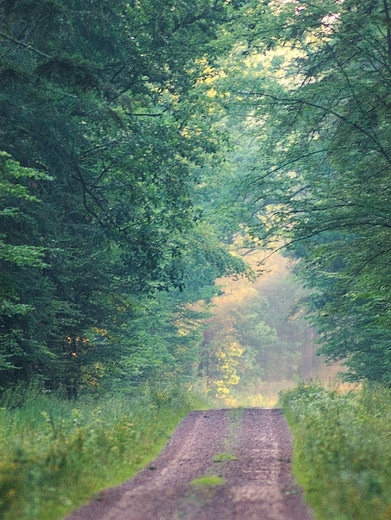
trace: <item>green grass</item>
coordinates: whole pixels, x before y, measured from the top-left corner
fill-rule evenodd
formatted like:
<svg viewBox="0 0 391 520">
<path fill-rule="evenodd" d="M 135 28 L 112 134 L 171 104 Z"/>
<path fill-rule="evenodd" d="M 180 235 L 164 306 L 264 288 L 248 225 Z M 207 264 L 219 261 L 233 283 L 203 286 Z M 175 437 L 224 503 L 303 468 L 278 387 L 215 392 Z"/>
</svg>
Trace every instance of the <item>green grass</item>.
<svg viewBox="0 0 391 520">
<path fill-rule="evenodd" d="M 207 407 L 207 403 L 182 387 L 176 385 L 151 389 L 147 387 L 137 396 L 119 394 L 102 397 L 98 399 L 86 398 L 71 402 L 52 396 L 30 393 L 22 404 L 15 406 L 10 402 L 0 409 L 0 518 L 7 520 L 25 520 L 29 519 L 54 520 L 61 518 L 101 490 L 130 478 L 136 471 L 157 455 L 180 420 L 190 410 Z"/>
<path fill-rule="evenodd" d="M 219 453 L 213 457 L 213 461 L 216 463 L 219 463 L 227 461 L 235 461 L 239 459 L 235 456 L 229 453 Z"/>
<path fill-rule="evenodd" d="M 294 459 L 293 466 L 296 477 L 305 490 L 306 498 L 313 509 L 318 520 L 391 520 L 391 401 L 390 390 L 378 386 L 374 387 L 369 386 L 343 393 L 335 389 L 327 389 L 318 384 L 307 385 L 303 384 L 294 390 L 285 392 L 280 399 L 294 436 Z"/>
<path fill-rule="evenodd" d="M 192 480 L 190 484 L 192 485 L 206 487 L 211 487 L 223 484 L 225 480 L 221 477 L 217 476 L 206 476 L 204 477 L 203 477 Z"/>
</svg>

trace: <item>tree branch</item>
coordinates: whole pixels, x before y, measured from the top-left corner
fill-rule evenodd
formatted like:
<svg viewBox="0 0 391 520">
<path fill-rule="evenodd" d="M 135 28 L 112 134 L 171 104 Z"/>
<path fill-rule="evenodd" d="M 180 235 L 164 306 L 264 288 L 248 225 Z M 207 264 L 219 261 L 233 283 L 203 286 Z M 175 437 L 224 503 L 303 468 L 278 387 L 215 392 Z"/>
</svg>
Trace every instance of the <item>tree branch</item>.
<svg viewBox="0 0 391 520">
<path fill-rule="evenodd" d="M 136 113 L 124 112 L 129 116 L 146 117 L 160 117 L 164 114 L 160 113 L 153 114 L 147 113 Z"/>
<path fill-rule="evenodd" d="M 319 153 L 327 152 L 329 150 L 327 149 L 321 149 L 301 156 L 290 160 L 279 166 L 271 170 L 262 176 L 250 181 L 246 181 L 246 187 L 253 185 L 263 180 L 270 175 L 279 171 L 286 167 L 299 161 Z"/>
<path fill-rule="evenodd" d="M 391 55 L 391 24 L 390 13 L 389 9 L 388 2 L 387 0 L 383 0 L 383 3 L 386 17 L 387 31 L 387 44 L 388 54 Z"/>
<path fill-rule="evenodd" d="M 51 58 L 51 56 L 35 48 L 28 44 L 22 42 L 4 33 L 0 32 L 0 37 L 8 40 L 31 51 L 32 52 L 36 53 L 36 54 L 46 58 Z"/>
<path fill-rule="evenodd" d="M 384 148 L 375 136 L 374 136 L 364 128 L 354 121 L 349 120 L 348 118 L 329 107 L 325 107 L 316 103 L 304 100 L 305 99 L 285 98 L 280 98 L 274 95 L 261 92 L 236 92 L 240 95 L 249 95 L 263 97 L 272 99 L 280 104 L 295 106 L 296 105 L 304 105 L 318 109 L 322 111 L 326 114 L 330 114 L 343 121 L 354 128 L 374 142 L 377 148 L 377 151 L 381 153 L 391 165 L 391 160 Z"/>
</svg>

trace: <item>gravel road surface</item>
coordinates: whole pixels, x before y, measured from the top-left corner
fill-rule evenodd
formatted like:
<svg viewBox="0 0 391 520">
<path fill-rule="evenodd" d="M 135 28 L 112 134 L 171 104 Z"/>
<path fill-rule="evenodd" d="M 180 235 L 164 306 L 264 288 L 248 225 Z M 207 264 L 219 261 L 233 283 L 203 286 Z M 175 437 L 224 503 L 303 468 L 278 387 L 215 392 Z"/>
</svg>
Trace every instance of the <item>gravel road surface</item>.
<svg viewBox="0 0 391 520">
<path fill-rule="evenodd" d="M 247 409 L 227 409 L 192 412 L 182 421 L 161 454 L 151 463 L 130 480 L 117 487 L 109 489 L 69 516 L 65 520 L 310 520 L 314 517 L 303 501 L 300 489 L 292 476 L 290 463 L 292 453 L 291 434 L 280 409 L 251 408 Z"/>
</svg>

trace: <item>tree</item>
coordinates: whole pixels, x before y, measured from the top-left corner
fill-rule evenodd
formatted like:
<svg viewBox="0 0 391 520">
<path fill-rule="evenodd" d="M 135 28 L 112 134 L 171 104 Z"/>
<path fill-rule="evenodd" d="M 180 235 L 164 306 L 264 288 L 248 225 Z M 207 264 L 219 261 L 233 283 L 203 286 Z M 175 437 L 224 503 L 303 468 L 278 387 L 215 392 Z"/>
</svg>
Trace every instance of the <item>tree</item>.
<svg viewBox="0 0 391 520">
<path fill-rule="evenodd" d="M 36 222 L 25 213 L 24 206 L 29 205 L 37 206 L 40 202 L 38 198 L 30 193 L 29 186 L 35 186 L 39 183 L 50 181 L 50 177 L 43 173 L 33 169 L 24 168 L 10 158 L 9 154 L 2 152 L 0 156 L 0 199 L 1 203 L 0 218 L 4 231 L 9 229 L 13 231 L 0 234 L 0 330 L 1 334 L 0 353 L 0 369 L 9 372 L 21 367 L 19 363 L 23 363 L 23 353 L 21 348 L 17 346 L 19 341 L 23 341 L 23 323 L 26 317 L 33 309 L 29 304 L 21 303 L 18 294 L 18 284 L 23 284 L 26 274 L 33 270 L 41 273 L 45 265 L 43 258 L 45 254 L 44 248 L 26 243 L 21 237 L 25 228 L 35 228 Z M 35 363 L 43 353 L 38 347 L 36 354 L 31 356 L 31 362 Z M 3 379 L 2 384 L 7 384 Z"/>
<path fill-rule="evenodd" d="M 244 82 L 237 81 L 236 95 L 242 97 L 241 108 L 246 111 L 259 141 L 259 156 L 242 191 L 246 201 L 253 210 L 253 219 L 248 222 L 255 237 L 267 244 L 283 239 L 286 247 L 298 261 L 298 268 L 305 284 L 314 291 L 309 308 L 324 344 L 321 350 L 331 361 L 344 359 L 350 369 L 347 377 L 351 379 L 367 378 L 390 383 L 389 333 L 390 327 L 391 282 L 388 268 L 390 257 L 390 210 L 389 205 L 391 170 L 389 132 L 390 48 L 389 3 L 375 0 L 368 2 L 270 2 L 266 5 L 251 2 L 244 7 L 239 33 L 243 51 L 250 57 L 266 51 L 266 58 L 260 60 L 260 74 L 247 74 Z M 269 78 L 272 67 L 275 75 Z"/>
<path fill-rule="evenodd" d="M 190 5 L 171 1 L 116 2 L 81 0 L 3 0 L 0 4 L 0 109 L 2 146 L 11 161 L 18 161 L 24 172 L 43 172 L 28 180 L 19 176 L 16 189 L 40 200 L 39 207 L 21 200 L 23 223 L 4 211 L 0 216 L 8 257 L 15 245 L 31 259 L 23 267 L 7 259 L 6 276 L 12 278 L 11 304 L 29 311 L 4 320 L 1 325 L 8 363 L 1 375 L 4 387 L 40 376 L 49 387 L 65 386 L 72 397 L 80 387 L 98 380 L 105 373 L 128 366 L 128 378 L 140 377 L 133 361 L 141 350 L 146 366 L 165 365 L 166 347 L 148 354 L 147 343 L 140 340 L 145 322 L 139 315 L 152 315 L 150 297 L 164 303 L 158 291 L 183 290 L 198 256 L 208 260 L 197 272 L 210 283 L 210 274 L 244 270 L 214 239 L 203 241 L 204 250 L 188 252 L 187 247 L 195 241 L 200 213 L 194 204 L 194 193 L 202 163 L 218 149 L 219 138 L 209 127 L 208 103 L 195 87 L 221 49 L 213 46 L 219 25 L 228 17 L 226 1 L 197 0 Z M 164 324 L 168 318 L 159 309 L 154 316 Z M 174 304 L 169 304 L 172 313 L 178 312 Z"/>
</svg>

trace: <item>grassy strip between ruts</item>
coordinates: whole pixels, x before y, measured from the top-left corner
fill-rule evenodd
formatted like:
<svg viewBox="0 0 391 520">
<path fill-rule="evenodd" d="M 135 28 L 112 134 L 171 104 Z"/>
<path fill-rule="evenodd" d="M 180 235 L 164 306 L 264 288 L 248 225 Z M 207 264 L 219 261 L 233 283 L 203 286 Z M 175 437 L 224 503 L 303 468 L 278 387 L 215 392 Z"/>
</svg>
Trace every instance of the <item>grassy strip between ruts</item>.
<svg viewBox="0 0 391 520">
<path fill-rule="evenodd" d="M 296 389 L 284 392 L 280 398 L 286 416 L 294 435 L 294 472 L 299 484 L 303 486 L 307 501 L 313 509 L 318 520 L 391 520 L 391 401 L 390 388 L 364 386 L 344 393 L 334 389 L 328 389 L 319 384 L 300 384 Z"/>
<path fill-rule="evenodd" d="M 99 491 L 129 478 L 159 452 L 178 423 L 186 413 L 195 408 L 205 408 L 209 404 L 179 384 L 157 388 L 146 387 L 133 396 L 121 394 L 102 397 L 98 399 L 86 398 L 71 402 L 31 391 L 22 405 L 3 407 L 0 411 L 0 518 L 7 520 L 23 520 L 27 519 L 54 520 L 61 518 Z"/>
</svg>

